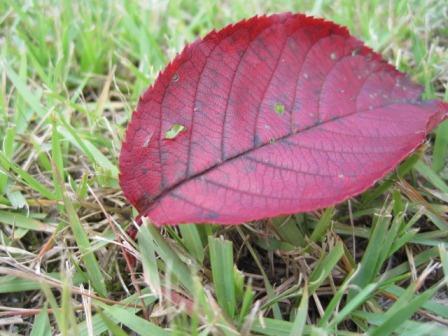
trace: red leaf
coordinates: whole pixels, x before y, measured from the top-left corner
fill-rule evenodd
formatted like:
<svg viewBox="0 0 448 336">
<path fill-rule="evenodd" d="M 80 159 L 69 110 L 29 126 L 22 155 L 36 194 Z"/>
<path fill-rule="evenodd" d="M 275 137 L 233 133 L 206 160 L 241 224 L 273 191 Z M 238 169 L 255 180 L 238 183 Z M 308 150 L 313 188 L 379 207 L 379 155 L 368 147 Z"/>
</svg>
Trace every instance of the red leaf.
<svg viewBox="0 0 448 336">
<path fill-rule="evenodd" d="M 267 217 L 313 210 L 338 203 L 365 190 L 389 172 L 424 141 L 427 133 L 448 115 L 448 104 L 437 101 L 422 102 L 421 98 L 422 88 L 415 84 L 341 27 L 333 23 L 299 14 L 281 14 L 267 17 L 255 17 L 227 27 L 187 46 L 160 75 L 156 82 L 142 97 L 129 125 L 120 157 L 120 183 L 126 196 L 141 214 L 157 224 L 199 223 L 206 222 L 233 224 Z"/>
</svg>

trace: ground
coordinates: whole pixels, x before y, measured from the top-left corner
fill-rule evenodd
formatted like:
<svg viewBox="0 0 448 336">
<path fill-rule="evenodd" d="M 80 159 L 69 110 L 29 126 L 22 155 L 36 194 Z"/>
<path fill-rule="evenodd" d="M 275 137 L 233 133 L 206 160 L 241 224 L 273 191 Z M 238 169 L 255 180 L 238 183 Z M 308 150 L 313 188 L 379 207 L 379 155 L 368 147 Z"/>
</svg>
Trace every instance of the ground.
<svg viewBox="0 0 448 336">
<path fill-rule="evenodd" d="M 332 20 L 344 26 L 425 88 L 424 98 L 448 100 L 448 4 L 446 0 L 411 1 L 363 0 L 277 1 L 272 0 L 198 1 L 24 1 L 5 0 L 0 3 L 0 167 L 0 333 L 11 335 L 129 335 L 338 335 L 448 335 L 448 303 L 446 281 L 448 274 L 447 240 L 448 236 L 448 122 L 438 127 L 425 144 L 398 169 L 362 195 L 325 210 L 228 227 L 192 224 L 161 229 L 146 224 L 135 241 L 125 235 L 136 214 L 119 190 L 117 160 L 124 131 L 141 93 L 184 45 L 211 30 L 256 14 L 297 10 Z"/>
</svg>

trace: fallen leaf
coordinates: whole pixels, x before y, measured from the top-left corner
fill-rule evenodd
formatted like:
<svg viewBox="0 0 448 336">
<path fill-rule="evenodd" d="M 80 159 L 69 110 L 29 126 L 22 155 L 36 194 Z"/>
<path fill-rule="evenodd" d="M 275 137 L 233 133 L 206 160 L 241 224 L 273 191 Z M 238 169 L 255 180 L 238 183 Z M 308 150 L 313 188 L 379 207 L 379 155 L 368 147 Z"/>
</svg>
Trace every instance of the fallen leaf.
<svg viewBox="0 0 448 336">
<path fill-rule="evenodd" d="M 391 171 L 423 142 L 427 134 L 448 115 L 448 104 L 438 101 L 421 101 L 422 88 L 348 33 L 346 29 L 330 22 L 298 14 L 287 13 L 269 16 L 254 17 L 212 32 L 188 46 L 171 62 L 142 97 L 128 127 L 120 158 L 120 183 L 125 195 L 142 216 L 147 216 L 154 224 L 205 223 L 236 224 L 257 219 L 314 210 L 334 205 L 362 192 Z M 172 130 L 173 125 L 182 125 L 182 130 Z"/>
</svg>

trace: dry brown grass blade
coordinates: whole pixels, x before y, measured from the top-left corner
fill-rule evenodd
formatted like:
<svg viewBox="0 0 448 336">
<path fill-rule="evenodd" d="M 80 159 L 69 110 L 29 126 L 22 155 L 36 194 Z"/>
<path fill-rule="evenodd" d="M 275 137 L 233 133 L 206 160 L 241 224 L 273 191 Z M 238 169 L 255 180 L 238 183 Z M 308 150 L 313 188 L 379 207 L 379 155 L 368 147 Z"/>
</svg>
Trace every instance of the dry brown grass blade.
<svg viewBox="0 0 448 336">
<path fill-rule="evenodd" d="M 434 208 L 421 194 L 421 193 L 406 181 L 402 179 L 400 179 L 397 183 L 397 184 L 399 188 L 410 200 L 420 204 L 421 205 L 430 212 L 436 216 L 448 226 L 448 222 L 445 220 L 446 215 Z"/>
</svg>

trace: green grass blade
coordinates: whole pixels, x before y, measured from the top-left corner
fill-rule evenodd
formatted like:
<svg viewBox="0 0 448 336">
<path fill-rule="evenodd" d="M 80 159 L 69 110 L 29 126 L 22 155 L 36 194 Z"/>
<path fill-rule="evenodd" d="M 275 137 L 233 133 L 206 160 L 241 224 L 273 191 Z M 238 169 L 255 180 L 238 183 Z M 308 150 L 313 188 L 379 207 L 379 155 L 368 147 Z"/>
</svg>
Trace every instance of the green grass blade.
<svg viewBox="0 0 448 336">
<path fill-rule="evenodd" d="M 435 172 L 440 172 L 445 165 L 446 159 L 448 152 L 448 121 L 446 121 L 441 124 L 437 128 L 435 141 L 433 150 L 432 163 L 432 167 Z"/>
<path fill-rule="evenodd" d="M 30 174 L 24 170 L 19 166 L 13 162 L 8 159 L 3 153 L 0 153 L 0 164 L 6 171 L 10 169 L 16 173 L 18 177 L 26 183 L 30 187 L 39 193 L 46 198 L 52 200 L 57 198 L 51 190 L 46 187 Z"/>
<path fill-rule="evenodd" d="M 348 301 L 344 307 L 328 324 L 330 328 L 336 326 L 340 323 L 352 312 L 369 298 L 377 288 L 377 283 L 371 283 L 363 288 L 354 296 Z"/>
<path fill-rule="evenodd" d="M 56 169 L 52 170 L 53 177 L 53 181 L 57 181 L 58 179 L 56 175 L 55 176 L 56 172 L 60 172 L 62 181 L 65 181 L 65 173 L 63 168 L 64 166 L 63 162 L 63 158 L 60 143 L 60 136 L 57 127 L 56 122 L 53 117 L 52 128 L 52 159 L 55 165 Z M 56 199 L 62 199 L 62 190 L 59 184 L 55 183 Z"/>
<path fill-rule="evenodd" d="M 144 319 L 138 316 L 131 310 L 123 307 L 117 306 L 108 306 L 104 304 L 97 303 L 103 310 L 104 314 L 113 320 L 124 325 L 133 331 L 140 335 L 152 335 L 169 336 L 170 332 L 167 330 L 165 330 L 155 324 Z"/>
<path fill-rule="evenodd" d="M 102 317 L 101 314 L 106 315 L 101 310 L 92 317 L 93 336 L 94 334 L 95 336 L 104 334 L 109 328 L 107 324 Z M 141 304 L 142 301 L 138 294 L 136 293 L 119 302 L 132 314 L 137 314 L 141 309 L 136 307 L 137 304 Z M 148 289 L 144 288 L 146 289 L 142 289 L 141 293 L 144 297 L 144 301 L 147 306 L 152 305 L 157 299 L 157 297 L 153 295 L 150 295 Z M 80 336 L 90 336 L 86 321 L 84 321 L 78 324 Z M 116 323 L 120 323 L 119 321 L 110 316 L 105 316 L 109 319 Z"/>
<path fill-rule="evenodd" d="M 249 313 L 254 300 L 255 294 L 250 283 L 246 286 L 245 292 L 244 290 L 243 298 L 241 303 L 238 321 L 241 324 Z"/>
<path fill-rule="evenodd" d="M 76 130 L 65 120 L 61 117 L 60 119 L 64 127 L 59 130 L 62 135 L 75 146 L 81 150 L 89 159 L 90 161 L 95 163 L 106 171 L 110 171 L 113 177 L 116 178 L 118 175 L 118 170 L 116 166 L 99 150 L 91 142 L 87 140 L 82 138 Z"/>
<path fill-rule="evenodd" d="M 10 211 L 6 211 L 0 210 L 0 221 L 1 223 L 29 230 L 47 232 L 52 233 L 56 226 L 51 225 L 29 217 L 22 214 Z"/>
<path fill-rule="evenodd" d="M 441 191 L 445 193 L 448 193 L 448 186 L 431 167 L 427 166 L 425 163 L 420 160 L 414 167 L 418 172 L 430 182 L 433 186 L 437 188 Z"/>
<path fill-rule="evenodd" d="M 128 334 L 122 329 L 111 319 L 101 312 L 99 312 L 99 315 L 106 326 L 109 333 L 110 332 L 112 335 L 117 336 L 127 336 Z"/>
<path fill-rule="evenodd" d="M 283 241 L 291 244 L 294 246 L 298 246 L 302 247 L 306 246 L 306 241 L 305 236 L 302 231 L 299 227 L 297 223 L 297 218 L 294 216 L 282 216 L 272 219 L 273 227 L 277 233 Z"/>
<path fill-rule="evenodd" d="M 71 230 L 72 230 L 75 240 L 81 252 L 81 258 L 84 262 L 92 286 L 101 296 L 107 296 L 107 292 L 103 275 L 97 260 L 92 250 L 88 236 L 80 220 L 71 200 L 68 197 L 64 182 L 62 180 L 60 174 L 55 165 L 53 165 L 54 173 L 61 188 L 64 206 L 65 210 L 67 214 Z"/>
<path fill-rule="evenodd" d="M 360 288 L 365 288 L 365 286 L 372 282 L 377 274 L 379 269 L 387 256 L 387 250 L 388 252 L 390 247 L 384 246 L 384 242 L 389 241 L 389 242 L 393 241 L 393 237 L 391 238 L 388 231 L 391 219 L 388 211 L 383 210 L 380 214 L 376 216 L 373 229 L 372 230 L 369 239 L 369 243 L 361 261 L 361 266 L 353 282 L 353 285 Z M 351 290 L 348 297 L 349 301 L 352 299 L 355 291 Z"/>
<path fill-rule="evenodd" d="M 32 330 L 30 334 L 30 336 L 46 336 L 51 335 L 51 329 L 49 317 L 47 309 L 47 308 L 46 304 L 41 310 L 39 314 L 35 317 Z"/>
<path fill-rule="evenodd" d="M 309 293 L 311 294 L 315 292 L 320 286 L 323 282 L 331 273 L 334 268 L 344 254 L 343 242 L 338 242 L 328 253 L 326 256 L 317 263 L 309 278 Z"/>
<path fill-rule="evenodd" d="M 448 306 L 443 303 L 443 300 L 442 302 L 438 302 L 437 298 L 434 298 L 429 301 L 425 303 L 422 307 L 423 308 L 428 311 L 433 313 L 443 318 L 448 318 Z M 384 289 L 385 291 L 386 292 L 399 298 L 405 293 L 407 289 L 403 289 L 403 288 L 396 285 L 391 285 Z"/>
<path fill-rule="evenodd" d="M 40 101 L 40 100 L 28 86 L 22 77 L 13 70 L 10 66 L 5 63 L 0 64 L 5 70 L 8 77 L 14 85 L 17 90 L 22 98 L 29 106 L 33 110 L 40 116 L 43 117 L 45 114 L 45 110 Z"/>
<path fill-rule="evenodd" d="M 138 243 L 142 258 L 142 262 L 144 273 L 144 277 L 151 290 L 155 294 L 160 297 L 161 293 L 161 288 L 159 272 L 157 261 L 155 253 L 155 248 L 153 240 L 149 232 L 147 225 L 142 225 L 139 230 L 138 237 Z"/>
<path fill-rule="evenodd" d="M 175 276 L 176 279 L 181 282 L 184 287 L 191 293 L 193 292 L 193 288 L 192 273 L 191 269 L 182 261 L 177 253 L 172 249 L 164 238 L 160 233 L 157 228 L 153 225 L 148 224 L 144 218 L 143 225 L 148 225 L 148 230 L 153 240 L 155 245 L 155 249 L 157 253 L 165 263 L 168 272 Z"/>
<path fill-rule="evenodd" d="M 6 159 L 6 163 L 12 160 L 14 149 L 14 140 L 16 133 L 15 128 L 10 128 L 6 129 L 4 136 L 2 147 L 2 151 L 5 159 Z M 5 194 L 6 190 L 8 179 L 7 173 L 9 170 L 8 164 L 2 165 L 4 172 L 0 171 L 0 194 Z"/>
<path fill-rule="evenodd" d="M 193 255 L 200 264 L 202 264 L 204 259 L 204 247 L 201 239 L 200 234 L 195 224 L 184 224 L 179 226 L 179 230 L 182 236 L 182 242 L 191 255 Z"/>
<path fill-rule="evenodd" d="M 321 240 L 330 226 L 331 224 L 332 219 L 334 210 L 334 207 L 332 207 L 325 209 L 325 210 L 314 229 L 310 237 L 311 240 L 316 242 L 317 241 Z"/>
<path fill-rule="evenodd" d="M 304 287 L 303 286 L 303 291 L 302 296 L 299 307 L 297 311 L 296 316 L 291 329 L 289 336 L 298 336 L 303 335 L 304 330 L 308 313 L 308 289 L 306 283 Z"/>
<path fill-rule="evenodd" d="M 50 307 L 51 307 L 53 314 L 54 317 L 58 327 L 62 335 L 67 335 L 67 332 L 66 317 L 64 313 L 59 306 L 53 293 L 46 283 L 41 283 L 41 288 L 47 299 Z"/>
<path fill-rule="evenodd" d="M 220 238 L 209 237 L 209 244 L 210 260 L 214 286 L 218 302 L 229 317 L 235 316 L 236 306 L 235 287 L 233 271 L 233 250 L 231 242 Z"/>
<path fill-rule="evenodd" d="M 445 282 L 448 286 L 448 253 L 446 249 L 447 248 L 442 245 L 440 245 L 438 246 L 440 258 L 444 275 Z"/>
<path fill-rule="evenodd" d="M 326 308 L 323 315 L 320 320 L 318 325 L 321 327 L 325 327 L 327 326 L 330 319 L 333 314 L 337 313 L 337 307 L 340 303 L 344 294 L 346 293 L 348 287 L 356 274 L 356 270 L 355 272 L 347 277 L 337 291 Z"/>
<path fill-rule="evenodd" d="M 432 297 L 438 289 L 438 285 L 421 294 L 416 296 L 412 299 L 408 301 L 405 305 L 400 303 L 400 308 L 392 309 L 394 306 L 390 309 L 394 312 L 391 314 L 386 313 L 387 317 L 383 324 L 377 327 L 373 328 L 369 331 L 369 336 L 386 336 L 391 334 L 407 320 L 426 302 Z M 397 301 L 394 305 L 398 303 Z"/>
</svg>

